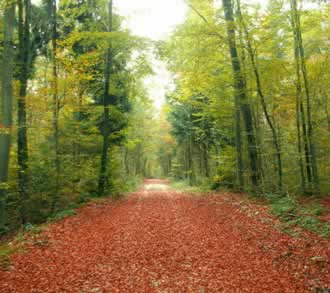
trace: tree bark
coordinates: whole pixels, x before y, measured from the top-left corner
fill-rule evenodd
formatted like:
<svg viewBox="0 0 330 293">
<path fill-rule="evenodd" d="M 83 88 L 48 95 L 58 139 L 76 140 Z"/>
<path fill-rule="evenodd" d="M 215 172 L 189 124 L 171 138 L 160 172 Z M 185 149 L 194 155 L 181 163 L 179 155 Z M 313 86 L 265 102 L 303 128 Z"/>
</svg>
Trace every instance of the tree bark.
<svg viewBox="0 0 330 293">
<path fill-rule="evenodd" d="M 245 24 L 240 8 L 240 1 L 238 0 L 237 3 L 238 14 L 244 33 L 247 46 L 247 50 L 249 55 L 255 79 L 257 90 L 258 95 L 259 95 L 263 111 L 268 125 L 271 130 L 273 141 L 274 146 L 276 154 L 277 163 L 278 183 L 278 188 L 281 193 L 283 186 L 282 182 L 283 172 L 282 164 L 281 149 L 279 141 L 277 132 L 274 125 L 273 119 L 269 113 L 265 97 L 262 86 L 261 81 L 259 70 L 256 62 L 256 58 L 252 44 L 250 38 L 249 33 Z"/>
<path fill-rule="evenodd" d="M 12 111 L 13 89 L 12 83 L 13 77 L 14 46 L 13 39 L 15 20 L 15 5 L 13 1 L 4 9 L 4 28 L 3 51 L 3 60 L 1 76 L 2 87 L 1 88 L 2 92 L 1 93 L 2 97 L 1 106 L 0 134 L 0 208 L 0 233 L 5 230 L 6 218 L 5 211 L 7 183 L 8 179 L 8 173 L 10 154 L 11 139 L 12 119 Z"/>
<path fill-rule="evenodd" d="M 304 87 L 306 99 L 307 123 L 307 139 L 309 148 L 310 156 L 310 161 L 312 172 L 312 184 L 311 189 L 317 193 L 319 193 L 319 179 L 317 162 L 316 153 L 316 149 L 314 141 L 314 135 L 312 119 L 311 100 L 310 90 L 305 58 L 305 54 L 304 49 L 302 37 L 300 19 L 300 15 L 297 6 L 297 0 L 291 0 L 291 5 L 292 15 L 294 27 L 293 26 L 295 37 L 295 46 L 298 53 L 301 73 L 302 73 Z"/>
<path fill-rule="evenodd" d="M 29 28 L 30 24 L 30 0 L 18 0 L 18 13 L 19 19 L 18 24 L 19 46 L 18 58 L 19 62 L 19 86 L 18 109 L 18 118 L 17 141 L 18 174 L 18 190 L 20 198 L 20 211 L 22 224 L 25 224 L 27 220 L 27 214 L 28 186 L 28 144 L 27 129 L 26 106 L 26 99 L 29 68 L 30 32 Z"/>
<path fill-rule="evenodd" d="M 56 205 L 58 201 L 59 197 L 60 171 L 59 143 L 59 114 L 60 106 L 59 108 L 58 89 L 58 83 L 57 60 L 57 7 L 56 0 L 51 0 L 51 14 L 52 36 L 51 42 L 52 44 L 52 87 L 53 109 L 53 120 L 54 150 L 55 156 L 54 160 L 55 172 L 55 189 L 51 209 L 53 213 L 56 209 Z"/>
<path fill-rule="evenodd" d="M 293 18 L 291 18 L 291 24 L 293 29 L 294 37 L 294 50 L 296 73 L 296 119 L 297 137 L 298 159 L 300 171 L 301 190 L 304 194 L 306 191 L 306 181 L 304 167 L 304 162 L 303 158 L 305 157 L 306 163 L 306 167 L 308 182 L 310 184 L 312 179 L 311 177 L 311 173 L 309 159 L 309 154 L 307 138 L 306 134 L 307 134 L 304 109 L 302 101 L 302 92 L 301 79 L 299 57 L 299 52 L 297 46 L 297 42 L 296 35 L 295 26 Z M 304 148 L 305 156 L 303 153 L 302 140 L 301 132 L 303 132 Z"/>
<path fill-rule="evenodd" d="M 234 116 L 235 122 L 235 137 L 236 157 L 236 177 L 238 186 L 238 190 L 240 191 L 244 190 L 244 174 L 242 146 L 241 124 L 241 116 L 240 103 L 237 95 L 235 95 L 235 118 Z"/>
<path fill-rule="evenodd" d="M 109 92 L 110 84 L 110 77 L 112 61 L 111 43 L 110 41 L 106 54 L 106 65 L 104 79 L 104 84 L 103 107 L 103 141 L 101 159 L 101 164 L 99 176 L 98 189 L 98 195 L 104 195 L 106 186 L 108 181 L 107 176 L 108 150 L 109 146 L 109 137 L 110 133 L 109 128 L 109 122 L 110 118 L 109 107 L 110 102 L 109 100 L 110 96 Z M 112 11 L 113 1 L 111 0 L 108 3 L 108 32 L 112 32 Z"/>
<path fill-rule="evenodd" d="M 250 159 L 251 179 L 252 184 L 255 190 L 257 189 L 259 181 L 259 175 L 257 167 L 258 156 L 257 153 L 256 139 L 254 133 L 252 116 L 251 109 L 250 105 L 247 98 L 245 89 L 246 85 L 242 74 L 240 61 L 239 61 L 236 43 L 236 35 L 234 23 L 233 10 L 231 0 L 222 0 L 226 22 L 229 51 L 231 58 L 234 82 L 235 94 L 235 98 L 239 101 L 247 134 L 248 147 L 249 159 Z"/>
</svg>

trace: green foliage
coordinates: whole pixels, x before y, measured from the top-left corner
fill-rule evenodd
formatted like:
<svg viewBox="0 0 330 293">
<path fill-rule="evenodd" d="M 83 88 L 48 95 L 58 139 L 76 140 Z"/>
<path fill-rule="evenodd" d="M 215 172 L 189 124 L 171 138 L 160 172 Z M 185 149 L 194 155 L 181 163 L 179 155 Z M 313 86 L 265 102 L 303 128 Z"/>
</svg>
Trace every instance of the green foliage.
<svg viewBox="0 0 330 293">
<path fill-rule="evenodd" d="M 314 232 L 326 238 L 329 234 L 329 223 L 325 223 L 317 217 L 323 215 L 326 211 L 326 209 L 318 203 L 314 202 L 310 205 L 304 206 L 298 203 L 298 201 L 288 197 L 282 197 L 275 195 L 269 194 L 267 197 L 271 204 L 271 212 L 280 219 L 284 222 L 285 229 L 296 226 Z"/>
<path fill-rule="evenodd" d="M 295 225 L 307 230 L 317 233 L 323 233 L 321 226 L 321 224 L 320 220 L 317 219 L 309 216 L 300 216 L 302 217 L 298 217 L 294 220 L 292 220 L 287 223 L 290 225 Z"/>
<path fill-rule="evenodd" d="M 322 234 L 321 235 L 322 237 L 327 238 L 330 236 L 330 224 L 329 222 L 325 224 L 323 230 Z"/>
<path fill-rule="evenodd" d="M 316 202 L 314 202 L 308 209 L 308 211 L 312 214 L 310 215 L 316 216 L 320 216 L 326 212 L 326 208 L 320 204 Z"/>
<path fill-rule="evenodd" d="M 272 207 L 271 212 L 276 216 L 286 221 L 288 221 L 292 219 L 296 216 L 295 212 L 297 207 L 296 203 L 291 199 L 287 197 L 282 197 L 272 202 Z"/>
<path fill-rule="evenodd" d="M 13 249 L 7 245 L 3 245 L 5 246 L 0 246 L 0 270 L 4 271 L 8 271 L 10 267 L 10 262 L 9 255 L 13 253 Z"/>
<path fill-rule="evenodd" d="M 62 220 L 62 219 L 72 216 L 76 215 L 76 211 L 72 209 L 68 209 L 66 210 L 65 210 L 58 212 L 50 218 L 49 219 L 49 220 L 54 221 Z"/>
<path fill-rule="evenodd" d="M 251 161 L 248 154 L 249 144 L 242 109 L 238 110 L 241 115 L 240 124 L 241 148 L 243 171 L 238 173 L 237 152 L 234 152 L 235 140 L 235 109 L 231 62 L 226 45 L 226 28 L 223 18 L 223 9 L 213 5 L 210 1 L 194 2 L 194 9 L 189 9 L 185 21 L 177 27 L 168 40 L 157 44 L 160 57 L 166 61 L 170 70 L 175 77 L 175 89 L 168 93 L 168 120 L 170 124 L 170 132 L 175 140 L 171 156 L 173 162 L 171 173 L 176 179 L 189 179 L 191 184 L 200 184 L 211 178 L 214 183 L 212 188 L 227 187 L 238 187 L 238 175 L 242 174 L 245 191 L 251 191 L 251 171 L 248 167 Z M 235 12 L 236 42 L 249 105 L 252 109 L 253 129 L 257 142 L 256 146 L 259 158 L 256 163 L 260 178 L 256 194 L 283 193 L 302 194 L 302 189 L 298 147 L 296 102 L 297 92 L 296 84 L 293 28 L 290 22 L 290 11 L 283 1 L 269 1 L 264 12 L 256 6 L 243 3 L 241 10 L 245 28 Z M 325 40 L 329 30 L 327 15 L 330 5 L 318 3 L 315 7 L 300 11 L 302 23 L 302 36 L 306 54 L 306 64 L 311 95 L 311 105 L 318 157 L 321 193 L 328 194 L 329 190 L 329 122 L 328 106 L 329 90 L 323 90 L 329 82 L 329 59 Z M 281 163 L 283 174 L 283 189 L 279 189 L 278 159 L 274 150 L 274 132 L 280 141 Z M 265 108 L 269 111 L 271 124 L 277 126 L 271 130 L 264 113 Z M 208 160 L 208 168 L 203 167 L 204 151 Z M 303 106 L 307 112 L 307 100 L 302 92 Z M 222 159 L 228 154 L 228 149 L 232 150 L 229 161 Z M 252 49 L 255 67 L 249 58 Z M 264 97 L 264 105 L 260 99 L 260 87 Z M 306 180 L 306 162 L 303 162 L 304 175 Z M 256 68 L 259 74 L 259 81 L 254 73 Z M 248 43 L 252 47 L 249 52 Z"/>
<path fill-rule="evenodd" d="M 57 60 L 57 96 L 59 101 L 58 124 L 58 155 L 55 154 L 54 117 L 53 109 L 54 77 L 51 69 L 54 61 L 52 57 L 52 27 L 49 23 L 50 9 L 48 2 L 32 3 L 30 30 L 29 66 L 28 79 L 33 88 L 29 86 L 26 98 L 28 145 L 27 197 L 21 200 L 17 187 L 17 151 L 14 143 L 10 156 L 9 181 L 0 185 L 6 186 L 6 217 L 8 230 L 18 229 L 23 222 L 42 223 L 49 218 L 60 219 L 73 213 L 74 208 L 94 199 L 97 195 L 99 181 L 100 159 L 103 135 L 109 131 L 108 171 L 106 181 L 106 196 L 118 197 L 137 188 L 143 177 L 153 173 L 155 159 L 152 158 L 156 148 L 153 144 L 153 136 L 156 127 L 149 121 L 153 119 L 154 110 L 144 86 L 143 79 L 152 72 L 149 62 L 149 41 L 133 35 L 122 27 L 123 18 L 114 12 L 113 18 L 113 32 L 108 32 L 105 24 L 108 20 L 106 1 L 98 0 L 92 5 L 88 2 L 62 0 L 57 3 Z M 103 112 L 105 52 L 111 43 L 111 53 L 110 84 L 108 102 L 110 119 L 105 120 Z M 3 37 L 3 15 L 1 10 L 0 15 L 0 41 Z M 15 95 L 18 94 L 18 85 L 15 81 Z M 55 162 L 58 156 L 59 162 L 59 173 Z M 20 66 L 16 66 L 15 75 L 18 75 Z M 17 127 L 13 127 L 13 136 L 16 136 Z M 4 45 L 0 42 L 0 55 Z"/>
</svg>

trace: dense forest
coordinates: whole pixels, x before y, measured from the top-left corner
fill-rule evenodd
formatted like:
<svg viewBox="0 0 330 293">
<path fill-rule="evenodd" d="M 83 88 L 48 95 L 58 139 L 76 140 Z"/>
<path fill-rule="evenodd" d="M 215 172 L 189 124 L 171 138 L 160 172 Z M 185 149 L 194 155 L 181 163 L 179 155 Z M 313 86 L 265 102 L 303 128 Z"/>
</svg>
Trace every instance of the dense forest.
<svg viewBox="0 0 330 293">
<path fill-rule="evenodd" d="M 329 192 L 329 114 L 328 110 L 329 90 L 329 4 L 319 3 L 308 7 L 309 2 L 273 0 L 265 7 L 244 4 L 239 1 L 222 1 L 222 8 L 218 8 L 212 1 L 189 2 L 190 10 L 184 23 L 178 27 L 170 40 L 159 45 L 160 55 L 168 62 L 170 70 L 175 74 L 176 90 L 168 94 L 167 105 L 168 119 L 175 142 L 171 156 L 171 174 L 178 178 L 187 178 L 191 184 L 201 184 L 208 178 L 215 187 L 223 185 L 240 190 L 248 190 L 262 194 L 271 192 L 308 194 Z M 166 163 L 163 168 L 168 176 Z"/>
<path fill-rule="evenodd" d="M 123 19 L 112 11 L 112 2 L 96 1 L 44 1 L 37 5 L 29 0 L 16 2 L 6 1 L 1 3 L 1 57 L 2 61 L 1 76 L 1 119 L 0 152 L 1 210 L 0 217 L 1 229 L 28 223 L 43 221 L 49 216 L 73 203 L 85 202 L 90 196 L 101 196 L 109 193 L 115 196 L 134 187 L 142 177 L 148 175 L 148 159 L 146 155 L 152 146 L 153 130 L 149 124 L 153 117 L 152 101 L 147 97 L 142 79 L 152 71 L 146 58 L 151 45 L 149 41 L 133 35 L 121 25 Z"/>
<path fill-rule="evenodd" d="M 40 223 L 58 212 L 87 201 L 92 197 L 108 195 L 116 197 L 137 187 L 143 178 L 154 177 L 178 180 L 212 189 L 228 189 L 263 196 L 268 194 L 308 196 L 328 194 L 330 189 L 329 99 L 330 69 L 330 4 L 325 1 L 269 0 L 267 5 L 248 4 L 241 0 L 204 1 L 186 1 L 188 9 L 185 19 L 166 40 L 155 41 L 135 35 L 126 28 L 123 17 L 117 13 L 115 0 L 43 0 L 39 2 L 28 0 L 3 0 L 0 7 L 1 108 L 0 123 L 0 231 L 4 232 L 29 223 Z M 154 73 L 151 55 L 165 62 L 172 75 L 175 87 L 167 92 L 166 102 L 160 110 L 156 109 L 143 80 Z"/>
</svg>

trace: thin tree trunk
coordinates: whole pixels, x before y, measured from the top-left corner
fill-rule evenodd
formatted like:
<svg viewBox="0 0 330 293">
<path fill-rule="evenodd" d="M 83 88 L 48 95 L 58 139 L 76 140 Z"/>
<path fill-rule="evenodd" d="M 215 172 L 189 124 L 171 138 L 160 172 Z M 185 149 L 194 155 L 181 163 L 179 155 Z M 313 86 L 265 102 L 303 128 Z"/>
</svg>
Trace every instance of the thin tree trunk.
<svg viewBox="0 0 330 293">
<path fill-rule="evenodd" d="M 264 94 L 262 87 L 259 70 L 256 63 L 255 55 L 247 28 L 244 21 L 240 8 L 240 1 L 238 0 L 237 3 L 238 14 L 242 26 L 246 41 L 248 51 L 252 67 L 255 77 L 257 92 L 260 98 L 261 103 L 264 114 L 268 125 L 271 130 L 273 141 L 274 146 L 276 153 L 277 162 L 278 182 L 278 186 L 280 193 L 282 190 L 282 173 L 283 175 L 282 165 L 281 150 L 277 132 L 274 125 L 273 120 L 268 111 L 266 100 Z"/>
<path fill-rule="evenodd" d="M 232 5 L 231 0 L 222 0 L 223 6 L 224 8 L 227 31 L 229 50 L 230 53 L 234 79 L 235 95 L 238 100 L 240 104 L 244 122 L 247 134 L 248 148 L 249 157 L 250 161 L 251 177 L 251 181 L 254 189 L 257 189 L 259 181 L 259 173 L 257 167 L 258 156 L 257 154 L 256 139 L 254 133 L 252 116 L 251 109 L 250 105 L 247 98 L 245 89 L 246 85 L 241 70 L 241 65 L 238 56 L 237 48 L 236 43 L 236 36 L 234 22 Z"/>
<path fill-rule="evenodd" d="M 295 48 L 295 56 L 297 76 L 297 91 L 299 91 L 300 101 L 300 113 L 302 121 L 303 136 L 304 140 L 305 150 L 306 167 L 308 183 L 308 187 L 309 191 L 313 191 L 319 192 L 319 181 L 317 164 L 316 153 L 313 134 L 313 128 L 311 114 L 310 93 L 308 81 L 307 72 L 305 61 L 305 56 L 300 25 L 300 18 L 299 13 L 297 7 L 297 0 L 291 0 L 291 22 L 294 35 Z M 302 88 L 300 74 L 300 70 L 303 78 L 306 100 L 307 118 L 305 115 L 304 105 L 302 99 Z"/>
<path fill-rule="evenodd" d="M 106 64 L 104 80 L 104 87 L 103 106 L 104 110 L 103 119 L 103 142 L 101 160 L 101 164 L 99 177 L 98 190 L 99 196 L 104 194 L 108 179 L 107 178 L 107 165 L 108 159 L 109 137 L 110 133 L 109 132 L 109 101 L 110 76 L 112 60 L 111 51 L 111 41 L 107 50 L 106 57 Z M 108 31 L 112 33 L 112 11 L 113 1 L 109 0 L 108 5 Z"/>
<path fill-rule="evenodd" d="M 188 157 L 188 173 L 189 185 L 192 186 L 195 182 L 195 178 L 193 162 L 193 148 L 192 141 L 192 137 L 191 133 L 188 137 L 188 153 L 187 151 Z"/>
<path fill-rule="evenodd" d="M 237 186 L 239 191 L 243 191 L 244 189 L 244 171 L 243 156 L 243 152 L 242 147 L 243 149 L 241 126 L 241 109 L 240 102 L 237 95 L 235 95 L 235 143 L 237 156 L 236 161 L 236 178 L 238 186 Z M 242 76 L 244 80 L 246 80 L 245 71 L 246 73 L 245 62 L 245 54 L 242 42 L 241 31 L 240 29 L 239 32 L 239 38 L 241 42 L 240 44 L 241 48 L 241 54 L 242 72 Z"/>
<path fill-rule="evenodd" d="M 6 7 L 4 11 L 4 27 L 3 50 L 3 59 L 4 61 L 2 65 L 1 80 L 2 83 L 1 92 L 2 97 L 1 106 L 0 134 L 0 208 L 0 233 L 5 230 L 6 218 L 5 211 L 7 183 L 8 179 L 8 173 L 10 154 L 12 119 L 12 110 L 13 88 L 12 84 L 13 74 L 14 47 L 13 40 L 15 17 L 15 5 L 12 1 L 11 4 Z"/>
<path fill-rule="evenodd" d="M 303 128 L 303 133 L 305 152 L 306 167 L 309 185 L 311 181 L 311 174 L 309 162 L 309 155 L 307 139 L 306 135 L 307 131 L 306 130 L 305 117 L 303 105 L 301 98 L 302 96 L 302 91 L 300 71 L 299 56 L 298 47 L 297 49 L 296 35 L 294 31 L 294 36 L 295 42 L 294 51 L 296 67 L 296 117 L 297 139 L 297 143 L 298 153 L 299 159 L 298 159 L 300 171 L 301 181 L 301 189 L 304 194 L 306 191 L 306 181 L 304 169 L 303 155 L 303 151 L 301 133 L 301 128 Z M 292 19 L 292 26 L 294 29 L 294 23 Z M 302 125 L 300 124 L 302 119 Z"/>
<path fill-rule="evenodd" d="M 80 174 L 81 160 L 81 152 L 80 145 L 81 127 L 80 127 L 82 119 L 82 114 L 83 96 L 84 90 L 80 88 L 78 98 L 78 111 L 73 117 L 76 124 L 75 125 L 75 135 L 73 143 L 73 167 L 74 171 L 73 184 L 73 192 L 76 192 L 77 188 L 76 189 L 78 182 L 79 184 L 81 177 L 80 179 L 81 173 Z"/>
<path fill-rule="evenodd" d="M 208 148 L 208 144 L 204 143 L 203 146 L 203 157 L 205 172 L 205 177 L 208 178 L 210 177 L 209 166 Z"/>
<path fill-rule="evenodd" d="M 59 198 L 60 170 L 59 144 L 59 110 L 58 87 L 58 83 L 57 60 L 57 7 L 56 0 L 51 0 L 52 24 L 52 41 L 51 39 L 52 47 L 52 79 L 53 113 L 53 120 L 54 142 L 54 150 L 55 156 L 54 160 L 55 170 L 55 189 L 51 209 L 54 213 Z"/>
<path fill-rule="evenodd" d="M 302 73 L 305 91 L 306 99 L 307 121 L 307 132 L 311 158 L 311 163 L 313 178 L 313 190 L 319 193 L 319 181 L 317 161 L 316 154 L 316 150 L 314 140 L 313 125 L 312 121 L 311 106 L 311 98 L 308 78 L 306 64 L 305 59 L 305 55 L 302 37 L 300 21 L 300 16 L 297 7 L 297 0 L 291 0 L 291 7 L 293 11 L 294 17 L 297 43 L 298 51 L 299 49 L 301 71 Z"/>
<path fill-rule="evenodd" d="M 241 124 L 241 113 L 239 100 L 237 95 L 235 95 L 235 137 L 236 157 L 236 176 L 237 180 L 238 188 L 240 191 L 244 190 L 244 177 L 242 147 Z"/>
<path fill-rule="evenodd" d="M 22 224 L 25 224 L 27 220 L 27 214 L 28 186 L 28 153 L 27 130 L 26 107 L 26 100 L 29 66 L 30 30 L 29 32 L 30 18 L 30 0 L 18 0 L 18 10 L 19 20 L 18 24 L 19 44 L 19 80 L 20 82 L 19 87 L 18 110 L 17 148 L 18 166 L 18 190 L 20 197 L 20 211 Z"/>
</svg>

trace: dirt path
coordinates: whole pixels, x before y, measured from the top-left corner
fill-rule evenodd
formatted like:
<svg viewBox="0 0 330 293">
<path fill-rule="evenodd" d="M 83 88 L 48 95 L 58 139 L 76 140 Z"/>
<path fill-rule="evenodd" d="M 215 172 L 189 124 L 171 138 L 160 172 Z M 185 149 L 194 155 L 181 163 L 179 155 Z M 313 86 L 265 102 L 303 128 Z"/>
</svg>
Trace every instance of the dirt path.
<svg viewBox="0 0 330 293">
<path fill-rule="evenodd" d="M 303 239 L 293 238 L 278 231 L 275 227 L 276 221 L 270 217 L 264 208 L 242 202 L 239 196 L 227 194 L 221 196 L 193 197 L 173 191 L 163 181 L 147 181 L 144 189 L 123 200 L 115 202 L 107 201 L 92 204 L 82 209 L 78 215 L 50 225 L 40 238 L 44 241 L 27 244 L 27 253 L 13 255 L 9 272 L 0 272 L 0 292 L 81 292 L 223 292 L 312 292 L 317 287 L 330 287 L 329 260 L 330 255 L 329 240 L 322 240 L 314 236 Z"/>
</svg>

